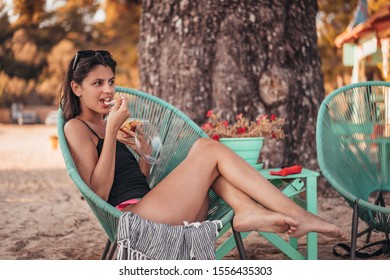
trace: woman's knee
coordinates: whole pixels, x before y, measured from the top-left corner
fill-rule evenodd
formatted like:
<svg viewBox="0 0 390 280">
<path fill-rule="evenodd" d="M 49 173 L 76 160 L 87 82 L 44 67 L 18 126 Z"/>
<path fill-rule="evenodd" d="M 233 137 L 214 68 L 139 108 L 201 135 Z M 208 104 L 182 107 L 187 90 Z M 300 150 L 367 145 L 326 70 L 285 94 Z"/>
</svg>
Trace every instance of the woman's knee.
<svg viewBox="0 0 390 280">
<path fill-rule="evenodd" d="M 189 152 L 189 156 L 194 157 L 199 157 L 203 159 L 212 159 L 215 155 L 214 149 L 216 142 L 216 141 L 211 139 L 205 138 L 200 138 L 193 144 Z"/>
<path fill-rule="evenodd" d="M 197 140 L 196 141 L 191 148 L 192 153 L 193 152 L 196 151 L 196 152 L 201 151 L 206 151 L 211 148 L 211 146 L 215 143 L 212 143 L 216 141 L 211 139 L 205 138 L 201 138 Z"/>
</svg>

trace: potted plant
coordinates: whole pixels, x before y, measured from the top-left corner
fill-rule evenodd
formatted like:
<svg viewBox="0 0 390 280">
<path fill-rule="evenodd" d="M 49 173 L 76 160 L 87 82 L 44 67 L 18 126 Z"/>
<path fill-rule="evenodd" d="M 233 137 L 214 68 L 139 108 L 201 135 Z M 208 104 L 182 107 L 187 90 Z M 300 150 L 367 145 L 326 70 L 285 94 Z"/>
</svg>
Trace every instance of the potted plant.
<svg viewBox="0 0 390 280">
<path fill-rule="evenodd" d="M 257 116 L 255 121 L 250 121 L 241 114 L 237 115 L 235 123 L 231 124 L 226 120 L 222 120 L 221 113 L 214 113 L 211 109 L 207 114 L 208 120 L 202 127 L 209 137 L 226 145 L 247 161 L 251 165 L 258 169 L 262 167 L 257 161 L 265 138 L 274 139 L 283 139 L 285 135 L 283 128 L 285 124 L 285 120 L 273 114 L 269 116 L 265 115 Z"/>
</svg>

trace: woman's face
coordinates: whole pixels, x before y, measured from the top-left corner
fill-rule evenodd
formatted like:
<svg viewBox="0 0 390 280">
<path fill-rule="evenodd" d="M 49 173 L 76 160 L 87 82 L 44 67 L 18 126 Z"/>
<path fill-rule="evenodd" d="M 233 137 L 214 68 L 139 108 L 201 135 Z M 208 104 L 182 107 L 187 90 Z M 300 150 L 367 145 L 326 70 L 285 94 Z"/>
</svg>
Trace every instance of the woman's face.
<svg viewBox="0 0 390 280">
<path fill-rule="evenodd" d="M 106 105 L 103 101 L 110 101 L 113 99 L 115 92 L 114 85 L 115 87 L 115 77 L 110 67 L 101 65 L 99 65 L 89 72 L 89 73 L 82 82 L 81 85 L 77 85 L 73 92 L 80 97 L 80 101 L 82 112 L 85 112 L 85 110 L 90 110 L 95 112 L 99 114 L 104 114 L 104 115 L 109 113 L 110 105 Z"/>
</svg>

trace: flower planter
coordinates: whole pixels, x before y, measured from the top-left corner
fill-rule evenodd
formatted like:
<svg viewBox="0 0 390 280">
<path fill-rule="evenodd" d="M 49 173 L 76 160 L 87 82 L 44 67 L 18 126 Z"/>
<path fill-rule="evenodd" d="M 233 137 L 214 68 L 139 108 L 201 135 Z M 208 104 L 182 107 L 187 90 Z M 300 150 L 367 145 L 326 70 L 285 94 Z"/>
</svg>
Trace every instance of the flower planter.
<svg viewBox="0 0 390 280">
<path fill-rule="evenodd" d="M 261 168 L 262 164 L 258 164 L 257 161 L 264 142 L 264 137 L 244 137 L 240 138 L 220 138 L 219 141 L 231 149 L 251 165 L 258 169 Z"/>
</svg>

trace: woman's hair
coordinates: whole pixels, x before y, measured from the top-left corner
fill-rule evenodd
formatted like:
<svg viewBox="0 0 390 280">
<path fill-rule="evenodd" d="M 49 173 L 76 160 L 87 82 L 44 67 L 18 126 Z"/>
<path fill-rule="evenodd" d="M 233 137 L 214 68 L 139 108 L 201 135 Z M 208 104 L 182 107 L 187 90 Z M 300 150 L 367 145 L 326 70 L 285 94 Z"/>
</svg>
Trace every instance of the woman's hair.
<svg viewBox="0 0 390 280">
<path fill-rule="evenodd" d="M 78 51 L 69 64 L 66 72 L 62 87 L 59 93 L 59 103 L 61 108 L 63 112 L 63 117 L 65 121 L 67 121 L 77 116 L 81 113 L 80 102 L 79 97 L 74 94 L 71 86 L 71 82 L 74 81 L 80 85 L 91 70 L 100 65 L 106 66 L 110 67 L 113 73 L 115 74 L 116 62 L 108 51 L 100 51 L 84 50 L 82 51 Z"/>
</svg>

